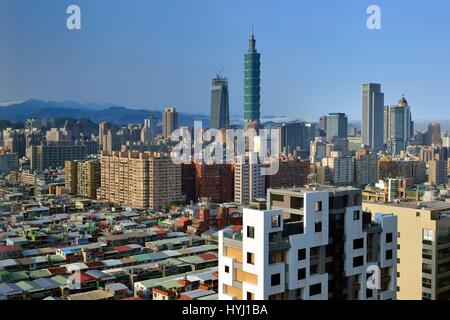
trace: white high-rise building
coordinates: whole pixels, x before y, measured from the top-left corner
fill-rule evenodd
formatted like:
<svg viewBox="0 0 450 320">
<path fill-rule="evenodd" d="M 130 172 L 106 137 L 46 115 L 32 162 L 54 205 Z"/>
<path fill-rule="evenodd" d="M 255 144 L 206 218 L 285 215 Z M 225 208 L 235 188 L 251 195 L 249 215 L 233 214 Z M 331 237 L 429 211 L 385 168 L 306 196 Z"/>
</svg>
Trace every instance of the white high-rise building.
<svg viewBox="0 0 450 320">
<path fill-rule="evenodd" d="M 397 283 L 397 216 L 377 214 L 373 222 L 370 214 L 362 214 L 361 189 L 316 186 L 296 189 L 268 189 L 268 211 L 244 209 L 242 230 L 228 229 L 219 231 L 219 300 L 225 300 L 381 300 L 396 299 Z M 374 270 L 377 281 L 371 282 Z"/>
<path fill-rule="evenodd" d="M 235 202 L 243 204 L 247 204 L 251 201 L 257 198 L 265 198 L 265 176 L 261 172 L 263 165 L 259 163 L 256 154 L 252 153 L 249 157 L 244 158 L 240 157 L 236 158 L 234 183 L 235 189 Z"/>
</svg>

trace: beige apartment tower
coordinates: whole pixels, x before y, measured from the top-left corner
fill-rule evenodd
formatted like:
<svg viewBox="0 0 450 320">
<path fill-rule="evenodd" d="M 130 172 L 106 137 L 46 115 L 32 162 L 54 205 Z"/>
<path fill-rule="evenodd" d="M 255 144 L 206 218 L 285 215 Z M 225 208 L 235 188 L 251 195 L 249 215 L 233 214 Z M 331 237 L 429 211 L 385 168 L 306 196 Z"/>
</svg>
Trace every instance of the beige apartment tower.
<svg viewBox="0 0 450 320">
<path fill-rule="evenodd" d="M 91 199 L 97 199 L 97 190 L 100 185 L 100 162 L 97 160 L 88 160 L 86 161 L 65 161 L 64 173 L 65 175 L 65 186 L 70 194 L 78 195 L 90 198 Z"/>
<path fill-rule="evenodd" d="M 397 296 L 399 300 L 450 300 L 450 203 L 441 201 L 425 202 L 420 203 L 414 202 L 406 202 L 402 203 L 397 201 L 390 203 L 379 203 L 363 202 L 363 211 L 372 213 L 373 216 L 378 213 L 393 214 L 398 217 L 397 288 Z"/>
<path fill-rule="evenodd" d="M 101 186 L 98 191 L 98 198 L 113 203 L 130 206 L 140 209 L 162 209 L 174 202 L 182 200 L 181 191 L 181 166 L 173 163 L 170 157 L 161 153 L 139 152 L 126 151 L 128 152 L 114 152 L 111 154 L 102 153 L 100 161 L 101 165 Z"/>
</svg>

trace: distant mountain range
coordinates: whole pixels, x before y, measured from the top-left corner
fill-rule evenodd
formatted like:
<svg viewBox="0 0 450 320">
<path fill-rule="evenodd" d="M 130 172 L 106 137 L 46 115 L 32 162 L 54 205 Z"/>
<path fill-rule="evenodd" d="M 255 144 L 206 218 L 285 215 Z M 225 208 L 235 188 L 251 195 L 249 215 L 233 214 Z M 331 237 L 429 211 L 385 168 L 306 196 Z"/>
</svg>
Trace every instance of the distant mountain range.
<svg viewBox="0 0 450 320">
<path fill-rule="evenodd" d="M 116 106 L 112 104 L 84 103 L 84 104 L 72 101 L 66 101 L 60 102 L 31 99 L 23 102 L 16 102 L 9 104 L 3 104 L 0 107 L 0 119 L 7 120 L 13 122 L 23 122 L 30 118 L 43 119 L 60 118 L 89 119 L 94 122 L 109 121 L 119 125 L 125 125 L 129 123 L 138 124 L 143 123 L 146 118 L 153 116 L 160 121 L 162 120 L 162 112 L 142 109 L 132 109 L 121 106 Z M 193 125 L 195 120 L 202 121 L 205 127 L 209 125 L 209 117 L 205 115 L 200 115 L 184 113 L 179 113 L 179 125 Z"/>
</svg>

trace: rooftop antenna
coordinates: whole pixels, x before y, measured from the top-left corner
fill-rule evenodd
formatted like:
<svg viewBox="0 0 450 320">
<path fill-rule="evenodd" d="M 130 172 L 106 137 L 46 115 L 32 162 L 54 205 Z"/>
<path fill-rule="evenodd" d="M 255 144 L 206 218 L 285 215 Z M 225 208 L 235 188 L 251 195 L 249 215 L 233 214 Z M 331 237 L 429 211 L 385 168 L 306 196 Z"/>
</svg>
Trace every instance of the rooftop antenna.
<svg viewBox="0 0 450 320">
<path fill-rule="evenodd" d="M 221 78 L 222 73 L 224 69 L 224 66 L 222 66 L 222 67 L 218 73 L 216 75 L 217 78 Z"/>
</svg>

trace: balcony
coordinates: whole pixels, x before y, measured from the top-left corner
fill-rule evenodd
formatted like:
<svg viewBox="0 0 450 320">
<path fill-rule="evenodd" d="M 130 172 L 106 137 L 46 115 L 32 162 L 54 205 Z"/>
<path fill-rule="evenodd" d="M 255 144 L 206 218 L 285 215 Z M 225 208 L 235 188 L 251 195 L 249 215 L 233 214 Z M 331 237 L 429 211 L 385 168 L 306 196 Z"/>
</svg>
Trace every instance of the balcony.
<svg viewBox="0 0 450 320">
<path fill-rule="evenodd" d="M 269 242 L 269 251 L 285 251 L 291 248 L 290 243 L 288 239 L 281 239 L 277 241 L 273 241 Z"/>
</svg>

